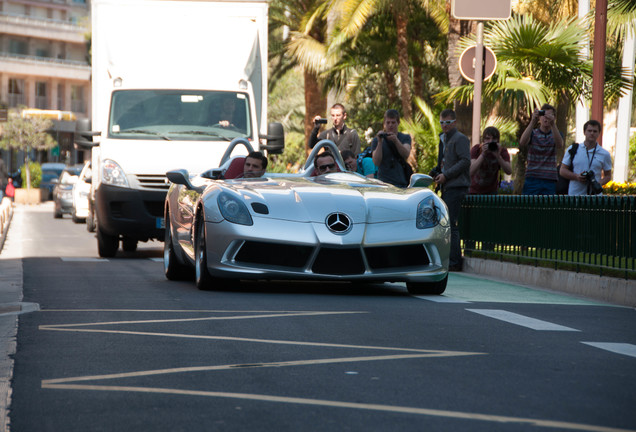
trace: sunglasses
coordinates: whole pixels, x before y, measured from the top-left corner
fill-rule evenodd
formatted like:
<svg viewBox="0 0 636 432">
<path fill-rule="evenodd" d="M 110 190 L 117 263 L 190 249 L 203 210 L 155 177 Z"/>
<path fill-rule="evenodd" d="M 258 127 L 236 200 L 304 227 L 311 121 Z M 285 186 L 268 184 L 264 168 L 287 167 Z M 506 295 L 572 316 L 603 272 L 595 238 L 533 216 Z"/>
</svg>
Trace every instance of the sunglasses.
<svg viewBox="0 0 636 432">
<path fill-rule="evenodd" d="M 324 171 L 328 169 L 334 169 L 335 165 L 336 164 L 324 164 L 326 165 L 322 165 L 318 166 L 318 170 L 320 171 Z"/>
<path fill-rule="evenodd" d="M 440 121 L 440 125 L 449 125 L 455 122 L 456 120 L 452 119 L 454 120 L 442 120 Z"/>
</svg>

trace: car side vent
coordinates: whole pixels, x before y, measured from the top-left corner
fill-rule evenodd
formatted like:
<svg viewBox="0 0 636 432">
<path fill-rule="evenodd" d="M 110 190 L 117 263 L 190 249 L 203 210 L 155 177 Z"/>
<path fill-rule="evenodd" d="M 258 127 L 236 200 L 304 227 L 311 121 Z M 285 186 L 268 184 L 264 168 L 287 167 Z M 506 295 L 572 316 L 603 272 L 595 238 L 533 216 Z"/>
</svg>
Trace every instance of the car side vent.
<svg viewBox="0 0 636 432">
<path fill-rule="evenodd" d="M 253 211 L 259 214 L 264 214 L 266 215 L 270 213 L 266 204 L 254 202 L 251 204 Z"/>
</svg>

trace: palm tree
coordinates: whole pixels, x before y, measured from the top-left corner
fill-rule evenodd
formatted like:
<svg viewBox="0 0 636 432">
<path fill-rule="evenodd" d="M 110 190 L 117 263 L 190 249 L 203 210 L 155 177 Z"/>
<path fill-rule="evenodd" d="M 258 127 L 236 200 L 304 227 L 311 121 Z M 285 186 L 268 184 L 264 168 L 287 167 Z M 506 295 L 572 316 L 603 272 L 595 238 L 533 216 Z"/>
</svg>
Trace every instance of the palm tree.
<svg viewBox="0 0 636 432">
<path fill-rule="evenodd" d="M 285 27 L 289 29 L 289 38 L 281 43 L 275 39 L 270 43 L 270 58 L 278 63 L 272 75 L 272 84 L 275 79 L 291 68 L 299 66 L 303 71 L 305 99 L 305 141 L 308 142 L 308 137 L 313 126 L 312 119 L 315 115 L 326 112 L 327 100 L 321 80 L 319 76 L 325 65 L 325 59 L 327 30 L 326 15 L 329 2 L 318 0 L 274 0 L 270 5 L 270 33 Z"/>
<path fill-rule="evenodd" d="M 358 36 L 372 17 L 381 14 L 391 17 L 392 22 L 388 22 L 384 25 L 394 25 L 396 32 L 396 46 L 399 76 L 400 97 L 403 117 L 409 120 L 412 116 L 412 81 L 410 72 L 408 33 L 409 19 L 414 13 L 416 9 L 421 8 L 430 11 L 432 16 L 442 24 L 445 18 L 445 0 L 335 0 L 333 7 L 340 11 L 339 22 L 339 27 L 344 38 L 350 38 Z"/>
</svg>

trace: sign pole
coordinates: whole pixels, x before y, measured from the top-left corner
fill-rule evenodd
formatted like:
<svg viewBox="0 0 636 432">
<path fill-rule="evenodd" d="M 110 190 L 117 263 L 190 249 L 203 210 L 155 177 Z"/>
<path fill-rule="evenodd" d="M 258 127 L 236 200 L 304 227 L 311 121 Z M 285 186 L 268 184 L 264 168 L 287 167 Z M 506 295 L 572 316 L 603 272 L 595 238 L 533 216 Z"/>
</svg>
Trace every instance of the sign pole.
<svg viewBox="0 0 636 432">
<path fill-rule="evenodd" d="M 484 63 L 483 32 L 483 21 L 478 21 L 477 26 L 477 40 L 475 50 L 475 72 L 474 89 L 473 106 L 472 129 L 472 145 L 478 144 L 480 141 L 481 106 Z"/>
</svg>

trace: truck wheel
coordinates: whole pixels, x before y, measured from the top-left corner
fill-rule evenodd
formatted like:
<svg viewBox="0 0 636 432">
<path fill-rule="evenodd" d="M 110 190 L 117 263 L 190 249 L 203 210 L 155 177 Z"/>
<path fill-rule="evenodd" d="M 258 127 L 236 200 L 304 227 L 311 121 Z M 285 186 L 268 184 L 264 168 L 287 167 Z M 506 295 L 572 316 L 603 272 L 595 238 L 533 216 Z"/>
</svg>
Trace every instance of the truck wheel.
<svg viewBox="0 0 636 432">
<path fill-rule="evenodd" d="M 441 295 L 445 290 L 447 285 L 448 277 L 448 273 L 445 278 L 439 281 L 435 282 L 408 282 L 406 283 L 409 294 L 414 295 Z"/>
<path fill-rule="evenodd" d="M 118 237 L 116 236 L 105 234 L 102 230 L 98 228 L 97 230 L 98 252 L 100 257 L 107 258 L 114 257 L 117 252 L 119 244 Z"/>
<path fill-rule="evenodd" d="M 164 252 L 163 256 L 164 268 L 164 272 L 167 279 L 172 280 L 181 280 L 190 279 L 192 274 L 191 269 L 179 262 L 175 252 L 173 240 L 171 233 L 170 216 L 168 212 L 166 215 L 166 223 L 164 241 Z"/>
<path fill-rule="evenodd" d="M 138 241 L 128 237 L 124 237 L 122 240 L 122 247 L 123 251 L 128 252 L 135 252 L 137 249 Z"/>
</svg>

